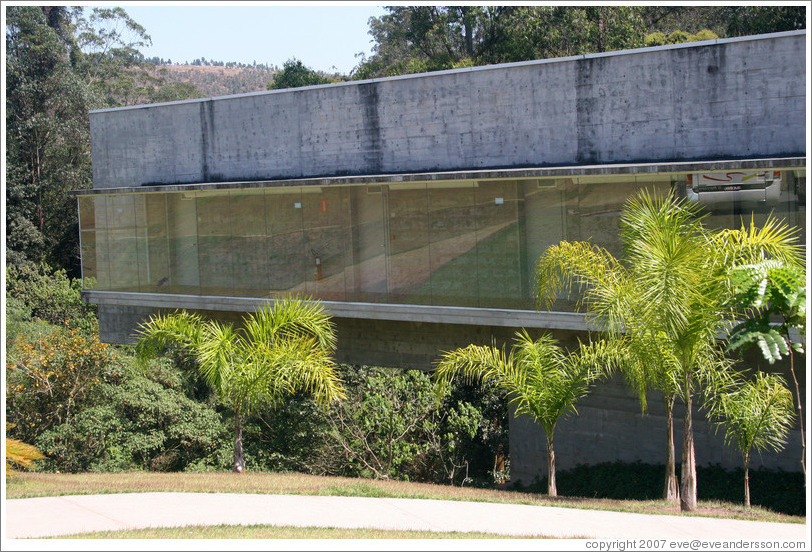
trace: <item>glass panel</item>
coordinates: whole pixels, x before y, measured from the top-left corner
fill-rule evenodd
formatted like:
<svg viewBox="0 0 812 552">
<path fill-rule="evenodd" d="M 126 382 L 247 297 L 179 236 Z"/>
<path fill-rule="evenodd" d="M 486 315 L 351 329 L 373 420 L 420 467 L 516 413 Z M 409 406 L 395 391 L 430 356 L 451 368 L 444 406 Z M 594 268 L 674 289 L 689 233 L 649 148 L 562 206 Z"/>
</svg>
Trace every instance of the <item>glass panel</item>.
<svg viewBox="0 0 812 552">
<path fill-rule="evenodd" d="M 432 304 L 439 305 L 478 306 L 477 253 L 477 240 L 478 236 L 474 202 L 475 183 L 471 182 L 428 183 L 429 258 L 430 274 L 430 286 L 417 292 L 421 294 L 431 294 Z"/>
<path fill-rule="evenodd" d="M 805 201 L 805 171 L 779 171 L 752 169 L 746 170 L 686 174 L 686 196 L 689 201 L 699 204 L 705 217 L 703 222 L 707 227 L 722 229 L 733 229 L 750 224 L 751 220 L 758 226 L 762 226 L 771 217 L 792 226 L 803 226 L 805 217 L 803 208 Z M 799 203 L 799 192 L 803 199 Z"/>
<path fill-rule="evenodd" d="M 231 244 L 234 272 L 234 295 L 241 296 L 262 297 L 267 296 L 270 285 L 270 269 L 265 209 L 265 190 L 246 190 L 238 192 L 231 192 L 232 239 Z"/>
<path fill-rule="evenodd" d="M 349 228 L 349 238 L 350 248 L 346 273 L 347 301 L 374 302 L 388 302 L 388 287 L 385 221 L 384 209 L 385 187 L 378 185 L 347 187 L 350 197 L 350 210 L 351 224 Z"/>
<path fill-rule="evenodd" d="M 170 270 L 167 225 L 166 194 L 148 194 L 144 197 L 145 217 L 145 230 L 146 234 L 145 247 L 145 275 L 141 282 L 141 290 L 145 292 L 163 292 L 171 286 L 171 274 Z"/>
<path fill-rule="evenodd" d="M 81 245 L 83 288 L 88 289 L 106 289 L 109 285 L 109 281 L 99 282 L 99 276 L 97 254 L 96 231 L 83 231 L 80 233 Z"/>
<path fill-rule="evenodd" d="M 281 295 L 289 293 L 305 293 L 305 278 L 313 278 L 312 262 L 304 240 L 302 212 L 303 200 L 301 191 L 283 188 L 266 189 L 265 201 L 267 217 L 269 261 L 269 287 L 270 295 Z"/>
<path fill-rule="evenodd" d="M 524 202 L 518 193 L 519 189 L 517 181 L 492 181 L 480 183 L 476 191 L 477 203 L 476 215 L 477 219 L 477 254 L 480 306 L 499 308 L 519 308 L 528 306 L 522 303 L 523 291 L 527 284 L 523 277 L 527 274 L 522 268 L 524 242 L 523 235 L 519 227 L 519 216 L 524 210 Z"/>
<path fill-rule="evenodd" d="M 564 240 L 589 240 L 620 257 L 619 218 L 626 201 L 642 189 L 663 194 L 672 192 L 702 206 L 706 225 L 713 228 L 738 228 L 743 222 L 762 225 L 770 215 L 800 229 L 798 236 L 805 242 L 806 169 L 769 171 L 729 171 L 735 178 L 750 176 L 766 180 L 759 193 L 770 194 L 762 201 L 723 189 L 714 197 L 694 184 L 707 176 L 687 173 L 575 177 L 319 187 L 282 187 L 253 190 L 124 194 L 79 197 L 82 266 L 87 285 L 102 290 L 267 297 L 293 292 L 327 300 L 533 309 L 533 266 L 548 247 Z M 558 300 L 551 310 L 573 310 L 572 301 Z"/>
<path fill-rule="evenodd" d="M 99 287 L 99 280 L 96 234 L 96 212 L 98 199 L 91 196 L 79 196 L 78 203 L 80 228 L 81 262 L 82 267 L 83 287 L 89 289 L 104 289 Z M 104 205 L 102 197 L 99 208 L 103 209 Z"/>
<path fill-rule="evenodd" d="M 535 308 L 533 292 L 535 266 L 540 256 L 550 247 L 568 238 L 567 228 L 566 193 L 576 189 L 571 178 L 551 178 L 549 179 L 534 179 L 523 181 L 524 209 L 521 218 L 525 226 L 526 257 L 525 261 L 526 273 L 523 277 L 527 285 L 523 295 L 523 303 L 527 309 Z M 552 305 L 552 310 L 563 310 L 565 303 Z"/>
<path fill-rule="evenodd" d="M 427 191 L 425 184 L 393 185 L 389 187 L 388 194 L 389 232 L 389 300 L 393 303 L 430 304 L 430 274 L 428 233 Z"/>
<path fill-rule="evenodd" d="M 345 268 L 346 249 L 349 241 L 349 194 L 344 188 L 332 187 L 323 187 L 312 191 L 304 189 L 302 195 L 303 224 L 306 249 L 310 256 L 309 261 L 312 266 L 312 277 L 306 279 L 306 293 L 319 299 L 340 301 L 346 299 Z"/>
<path fill-rule="evenodd" d="M 131 195 L 115 195 L 107 197 L 107 216 L 109 264 L 111 289 L 118 291 L 138 291 L 139 279 L 138 264 L 137 229 L 135 222 L 135 197 Z"/>
<path fill-rule="evenodd" d="M 81 227 L 81 230 L 96 230 L 96 202 L 99 197 L 89 196 L 79 196 L 78 201 L 79 215 Z"/>
<path fill-rule="evenodd" d="M 135 237 L 137 256 L 137 264 L 132 268 L 138 272 L 138 287 L 139 291 L 144 291 L 151 287 L 151 272 L 148 258 L 149 252 L 146 217 L 146 197 L 142 194 L 132 196 L 133 202 L 135 229 Z"/>
<path fill-rule="evenodd" d="M 635 193 L 638 189 L 633 175 L 594 176 L 582 177 L 577 178 L 578 197 L 575 205 L 570 204 L 568 211 L 569 216 L 567 226 L 570 234 L 568 239 L 576 241 L 589 241 L 607 249 L 614 256 L 618 257 L 622 256 L 622 247 L 619 237 L 619 219 L 626 200 Z"/>
<path fill-rule="evenodd" d="M 228 193 L 219 192 L 197 192 L 198 255 L 200 270 L 200 293 L 206 295 L 231 295 L 233 286 L 233 260 L 231 244 L 231 222 Z"/>
<path fill-rule="evenodd" d="M 167 224 L 167 237 L 169 256 L 169 281 L 161 288 L 170 293 L 187 294 L 200 294 L 200 280 L 198 256 L 197 217 L 195 196 L 193 192 L 167 193 L 166 202 Z"/>
</svg>

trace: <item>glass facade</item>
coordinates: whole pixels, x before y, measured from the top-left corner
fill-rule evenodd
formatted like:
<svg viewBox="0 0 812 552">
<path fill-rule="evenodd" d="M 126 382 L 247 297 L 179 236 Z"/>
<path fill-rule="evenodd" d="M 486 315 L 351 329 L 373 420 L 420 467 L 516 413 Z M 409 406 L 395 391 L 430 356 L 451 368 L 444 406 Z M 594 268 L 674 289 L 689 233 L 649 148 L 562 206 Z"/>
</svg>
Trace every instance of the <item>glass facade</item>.
<svg viewBox="0 0 812 552">
<path fill-rule="evenodd" d="M 193 191 L 148 191 L 124 194 L 109 193 L 80 195 L 79 204 L 83 275 L 88 285 L 98 290 L 264 298 L 294 293 L 331 301 L 532 309 L 532 274 L 534 263 L 547 247 L 563 240 L 589 240 L 621 256 L 617 224 L 625 201 L 640 189 L 680 195 L 705 206 L 707 226 L 733 229 L 752 216 L 758 225 L 771 214 L 802 230 L 805 223 L 805 169 L 778 171 L 748 170 L 701 174 L 679 173 L 636 175 L 603 175 L 544 178 L 466 180 L 346 185 L 252 188 Z M 572 306 L 562 301 L 554 310 L 570 310 Z"/>
</svg>

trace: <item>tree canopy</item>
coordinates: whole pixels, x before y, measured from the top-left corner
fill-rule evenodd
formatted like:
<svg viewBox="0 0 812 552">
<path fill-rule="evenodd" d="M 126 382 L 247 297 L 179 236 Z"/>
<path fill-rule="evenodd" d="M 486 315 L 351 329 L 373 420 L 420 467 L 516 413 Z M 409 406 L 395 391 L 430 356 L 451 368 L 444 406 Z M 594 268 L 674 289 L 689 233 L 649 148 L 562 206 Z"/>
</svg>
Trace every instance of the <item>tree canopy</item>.
<svg viewBox="0 0 812 552">
<path fill-rule="evenodd" d="M 386 6 L 387 14 L 369 20 L 369 32 L 374 42 L 372 56 L 363 59 L 353 73 L 354 78 L 363 79 L 462 67 L 576 55 L 647 46 L 646 34 L 655 34 L 670 38 L 651 45 L 798 29 L 805 27 L 805 12 L 802 6 L 586 6 Z"/>
<path fill-rule="evenodd" d="M 315 71 L 305 66 L 301 61 L 294 58 L 284 63 L 283 70 L 275 75 L 273 80 L 268 85 L 268 90 L 291 88 L 323 84 L 334 82 Z"/>
</svg>

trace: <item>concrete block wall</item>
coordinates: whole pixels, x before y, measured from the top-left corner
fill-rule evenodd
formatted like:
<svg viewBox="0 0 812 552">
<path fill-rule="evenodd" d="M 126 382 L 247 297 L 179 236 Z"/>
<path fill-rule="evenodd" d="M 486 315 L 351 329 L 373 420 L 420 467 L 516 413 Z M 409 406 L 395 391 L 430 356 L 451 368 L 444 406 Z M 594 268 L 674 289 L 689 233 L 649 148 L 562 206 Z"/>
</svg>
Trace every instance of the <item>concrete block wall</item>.
<svg viewBox="0 0 812 552">
<path fill-rule="evenodd" d="M 502 168 L 802 156 L 806 153 L 804 126 L 792 122 L 805 120 L 805 30 L 760 36 L 456 70 L 218 98 L 95 111 L 90 116 L 95 188 L 333 176 Z"/>
</svg>

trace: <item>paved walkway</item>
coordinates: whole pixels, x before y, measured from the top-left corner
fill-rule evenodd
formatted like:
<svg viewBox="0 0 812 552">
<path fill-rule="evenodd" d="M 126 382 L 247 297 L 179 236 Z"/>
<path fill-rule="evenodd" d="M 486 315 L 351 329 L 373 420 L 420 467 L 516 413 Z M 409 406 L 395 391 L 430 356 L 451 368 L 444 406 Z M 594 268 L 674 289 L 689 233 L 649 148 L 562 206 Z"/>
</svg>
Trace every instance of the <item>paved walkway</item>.
<svg viewBox="0 0 812 552">
<path fill-rule="evenodd" d="M 412 499 L 318 496 L 208 493 L 132 493 L 12 499 L 5 501 L 5 539 L 14 539 L 64 535 L 95 531 L 190 525 L 256 524 L 469 532 L 478 531 L 504 535 L 610 539 L 757 540 L 805 541 L 809 545 L 808 527 L 803 525 L 694 517 L 639 514 L 538 506 Z"/>
</svg>

